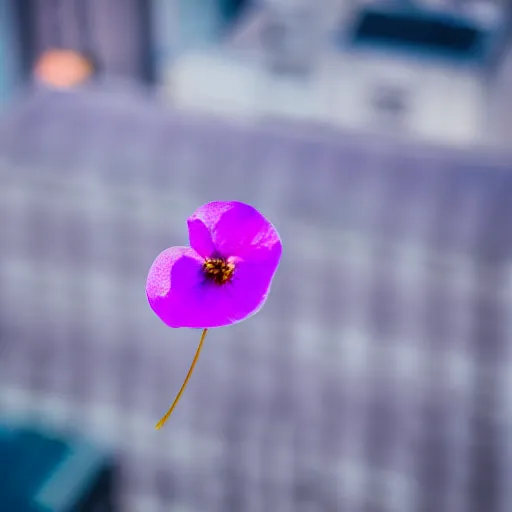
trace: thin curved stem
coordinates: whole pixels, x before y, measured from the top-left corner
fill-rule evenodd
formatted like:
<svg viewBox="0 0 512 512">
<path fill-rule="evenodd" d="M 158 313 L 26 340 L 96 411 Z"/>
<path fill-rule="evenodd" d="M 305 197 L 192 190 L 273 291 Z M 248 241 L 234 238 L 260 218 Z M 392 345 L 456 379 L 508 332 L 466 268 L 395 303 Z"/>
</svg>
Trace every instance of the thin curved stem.
<svg viewBox="0 0 512 512">
<path fill-rule="evenodd" d="M 165 424 L 174 410 L 184 392 L 190 378 L 193 372 L 197 362 L 202 349 L 203 345 L 208 329 L 203 329 L 199 344 L 197 349 L 195 355 L 185 379 L 174 401 L 169 409 L 164 416 L 160 419 L 155 428 L 158 430 Z"/>
</svg>

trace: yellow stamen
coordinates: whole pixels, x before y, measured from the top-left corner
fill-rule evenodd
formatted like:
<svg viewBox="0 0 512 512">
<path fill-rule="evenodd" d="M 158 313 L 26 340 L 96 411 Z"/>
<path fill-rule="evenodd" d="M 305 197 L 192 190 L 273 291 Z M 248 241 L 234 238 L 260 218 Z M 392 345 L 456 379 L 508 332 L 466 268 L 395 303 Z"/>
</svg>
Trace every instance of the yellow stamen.
<svg viewBox="0 0 512 512">
<path fill-rule="evenodd" d="M 208 329 L 203 329 L 199 344 L 195 354 L 194 358 L 184 381 L 181 388 L 178 393 L 174 401 L 169 409 L 164 416 L 160 419 L 155 428 L 158 430 L 165 424 L 174 410 L 183 394 L 197 362 L 201 351 L 203 346 L 204 340 L 206 336 Z"/>
<path fill-rule="evenodd" d="M 207 258 L 203 265 L 203 270 L 206 278 L 218 285 L 223 285 L 227 283 L 232 279 L 235 269 L 233 262 L 220 258 Z"/>
</svg>

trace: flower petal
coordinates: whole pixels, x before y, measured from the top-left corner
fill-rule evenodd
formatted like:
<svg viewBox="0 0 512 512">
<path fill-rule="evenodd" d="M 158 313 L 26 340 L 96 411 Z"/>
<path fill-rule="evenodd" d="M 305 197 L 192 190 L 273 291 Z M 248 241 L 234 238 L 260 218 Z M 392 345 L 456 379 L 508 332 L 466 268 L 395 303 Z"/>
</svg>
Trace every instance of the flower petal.
<svg viewBox="0 0 512 512">
<path fill-rule="evenodd" d="M 162 252 L 156 259 L 149 272 L 146 287 L 146 292 L 150 306 L 160 319 L 170 327 L 209 328 L 225 326 L 239 322 L 255 314 L 265 303 L 277 265 L 271 260 L 258 264 L 240 260 L 235 261 L 235 273 L 232 281 L 224 285 L 219 285 L 204 280 L 201 270 L 203 261 L 193 249 L 182 247 L 172 247 Z"/>
<path fill-rule="evenodd" d="M 240 260 L 236 262 L 235 272 L 233 280 L 217 292 L 217 300 L 216 302 L 218 310 L 227 312 L 226 317 L 229 323 L 237 323 L 257 313 L 266 302 L 277 267 L 275 260 L 270 259 L 261 263 L 253 263 L 249 261 Z"/>
<path fill-rule="evenodd" d="M 274 274 L 276 269 L 275 265 L 266 263 L 257 265 L 237 260 L 233 281 L 221 286 L 212 283 L 203 283 L 199 288 L 189 289 L 184 300 L 196 314 L 188 318 L 186 327 L 199 328 L 210 328 L 230 325 L 241 321 L 253 315 L 259 311 L 266 301 Z"/>
<path fill-rule="evenodd" d="M 153 263 L 149 271 L 146 284 L 146 292 L 149 303 L 153 310 L 162 321 L 171 327 L 185 327 L 195 315 L 194 305 L 183 300 L 190 294 L 194 295 L 193 290 L 201 288 L 202 276 L 201 272 L 203 260 L 194 250 L 188 247 L 171 247 L 159 254 Z"/>
<path fill-rule="evenodd" d="M 189 236 L 191 247 L 204 257 L 209 257 L 216 253 L 224 257 L 237 257 L 256 262 L 262 259 L 267 259 L 276 246 L 282 246 L 279 236 L 273 225 L 257 210 L 252 206 L 239 202 L 233 201 L 231 202 L 212 202 L 202 206 L 188 219 Z"/>
<path fill-rule="evenodd" d="M 282 253 L 282 245 L 278 233 L 270 222 L 253 207 L 239 202 L 212 202 L 198 209 L 188 220 L 191 248 L 173 247 L 162 252 L 155 260 L 149 271 L 146 287 L 147 296 L 151 307 L 161 320 L 171 327 L 210 328 L 228 325 L 241 321 L 256 313 L 265 302 Z M 227 258 L 235 264 L 233 279 L 223 286 L 205 279 L 202 269 L 204 257 L 219 256 Z"/>
</svg>

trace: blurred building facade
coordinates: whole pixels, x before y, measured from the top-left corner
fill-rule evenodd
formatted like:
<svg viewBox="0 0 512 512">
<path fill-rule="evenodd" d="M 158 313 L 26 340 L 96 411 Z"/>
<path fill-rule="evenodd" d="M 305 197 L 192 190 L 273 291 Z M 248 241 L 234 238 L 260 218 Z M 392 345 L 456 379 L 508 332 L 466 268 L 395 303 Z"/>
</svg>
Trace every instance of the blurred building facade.
<svg viewBox="0 0 512 512">
<path fill-rule="evenodd" d="M 30 83 L 35 64 L 44 52 L 55 47 L 77 51 L 93 59 L 101 76 L 155 85 L 173 102 L 183 106 L 253 116 L 287 117 L 365 131 L 374 130 L 457 144 L 485 144 L 507 146 L 511 131 L 510 125 L 512 69 L 511 64 L 512 5 L 506 2 L 398 0 L 365 2 L 318 2 L 274 0 L 0 0 L 0 105 L 13 96 L 19 84 Z"/>
<path fill-rule="evenodd" d="M 215 42 L 222 32 L 222 28 L 245 4 L 239 0 L 195 0 L 191 1 L 135 0 L 0 0 L 1 23 L 0 42 L 0 83 L 6 96 L 13 88 L 12 83 L 30 77 L 34 64 L 42 53 L 53 48 L 69 49 L 84 53 L 93 57 L 105 75 L 123 77 L 154 84 L 158 77 L 159 68 L 167 66 L 180 48 Z"/>
<path fill-rule="evenodd" d="M 251 126 L 165 110 L 135 96 L 83 90 L 71 95 L 39 91 L 0 127 L 0 218 L 0 301 L 0 412 L 78 430 L 115 446 L 122 466 L 119 494 L 123 512 L 195 511 L 223 512 L 293 510 L 299 512 L 510 512 L 512 508 L 512 394 L 511 306 L 512 302 L 512 178 L 510 158 L 427 146 L 382 143 L 379 138 L 297 127 Z M 191 361 L 199 333 L 195 330 L 170 330 L 156 318 L 147 304 L 143 286 L 151 260 L 165 247 L 187 243 L 186 218 L 201 203 L 230 197 L 255 205 L 277 223 L 286 250 L 266 307 L 253 319 L 230 328 L 214 330 L 180 407 L 164 430 L 155 433 L 154 424 L 171 401 Z"/>
</svg>

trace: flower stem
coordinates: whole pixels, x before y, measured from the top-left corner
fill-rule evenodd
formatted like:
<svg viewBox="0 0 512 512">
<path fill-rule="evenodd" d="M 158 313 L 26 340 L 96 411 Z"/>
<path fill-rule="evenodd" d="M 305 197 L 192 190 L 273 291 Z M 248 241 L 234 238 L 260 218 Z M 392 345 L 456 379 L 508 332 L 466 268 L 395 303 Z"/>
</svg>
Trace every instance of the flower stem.
<svg viewBox="0 0 512 512">
<path fill-rule="evenodd" d="M 197 349 L 195 355 L 185 379 L 174 401 L 169 409 L 164 416 L 160 419 L 155 428 L 158 430 L 165 424 L 174 410 L 183 394 L 197 362 L 203 346 L 204 340 L 206 336 L 208 329 L 203 329 L 199 344 Z"/>
</svg>

